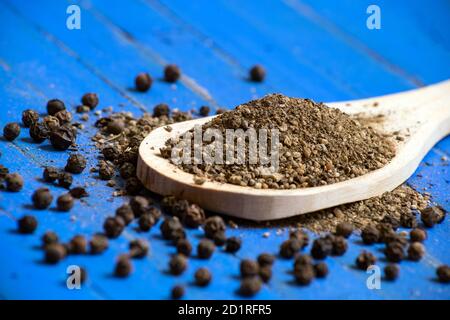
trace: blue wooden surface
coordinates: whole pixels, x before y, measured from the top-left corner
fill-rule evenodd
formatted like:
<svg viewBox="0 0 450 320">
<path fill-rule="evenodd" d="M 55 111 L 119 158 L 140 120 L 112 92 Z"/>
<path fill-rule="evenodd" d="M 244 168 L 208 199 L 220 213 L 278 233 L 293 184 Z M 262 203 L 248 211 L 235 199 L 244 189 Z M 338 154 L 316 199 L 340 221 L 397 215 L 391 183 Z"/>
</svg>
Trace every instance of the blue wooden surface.
<svg viewBox="0 0 450 320">
<path fill-rule="evenodd" d="M 241 102 L 273 92 L 328 101 L 367 97 L 409 89 L 450 78 L 450 3 L 444 0 L 420 1 L 376 1 L 382 12 L 382 30 L 370 31 L 365 26 L 366 8 L 373 1 L 302 1 L 296 0 L 274 1 L 191 1 L 175 0 L 81 1 L 82 29 L 70 31 L 65 27 L 66 7 L 74 1 L 51 1 L 1 0 L 0 5 L 0 126 L 11 121 L 19 121 L 22 109 L 33 108 L 44 111 L 47 99 L 58 97 L 74 108 L 84 92 L 93 91 L 99 93 L 102 107 L 113 106 L 115 110 L 128 110 L 138 115 L 161 101 L 186 111 L 204 104 L 229 108 Z M 44 165 L 64 166 L 68 152 L 56 152 L 46 143 L 39 145 L 32 143 L 25 129 L 14 143 L 0 141 L 1 163 L 25 176 L 26 185 L 20 193 L 0 192 L 0 298 L 101 299 L 166 299 L 171 286 L 180 282 L 188 285 L 186 299 L 237 299 L 239 258 L 252 258 L 261 251 L 276 253 L 279 245 L 287 236 L 286 230 L 277 236 L 277 228 L 241 228 L 228 230 L 228 234 L 243 237 L 243 247 L 235 256 L 218 251 L 209 262 L 190 259 L 188 272 L 177 278 L 165 273 L 170 255 L 175 250 L 160 239 L 158 225 L 145 235 L 136 233 L 130 226 L 120 239 L 111 241 L 109 250 L 100 256 L 71 256 L 55 267 L 42 264 L 42 253 L 38 248 L 40 236 L 48 229 L 56 231 L 65 242 L 76 233 L 88 235 L 101 230 L 102 221 L 125 200 L 111 197 L 112 190 L 86 172 L 76 177 L 74 184 L 94 183 L 88 189 L 91 196 L 84 202 L 78 202 L 70 213 L 59 213 L 53 210 L 35 211 L 29 208 L 32 191 L 44 184 L 40 179 Z M 382 282 L 382 290 L 368 290 L 365 284 L 367 275 L 352 268 L 354 259 L 362 248 L 356 236 L 352 236 L 350 249 L 344 257 L 327 259 L 331 275 L 325 280 L 317 280 L 307 287 L 292 285 L 291 261 L 278 260 L 274 267 L 274 277 L 255 298 L 270 299 L 450 299 L 450 287 L 434 281 L 436 265 L 450 262 L 448 238 L 450 223 L 449 219 L 431 230 L 426 244 L 427 254 L 420 263 L 402 261 L 400 278 L 394 283 Z M 446 137 L 432 149 L 408 183 L 419 190 L 430 192 L 434 200 L 449 210 L 449 169 L 440 158 L 450 155 L 450 138 Z M 112 278 L 113 263 L 118 254 L 127 251 L 128 240 L 143 236 L 151 242 L 151 251 L 146 259 L 134 262 L 135 272 L 126 281 Z M 175 86 L 157 80 L 150 92 L 143 94 L 131 91 L 135 74 L 146 70 L 159 79 L 163 66 L 168 62 L 179 63 L 186 77 Z M 70 263 L 87 267 L 89 279 L 81 290 L 68 290 L 65 285 L 66 268 Z M 16 219 L 26 213 L 36 214 L 40 226 L 34 235 L 26 236 L 15 234 Z M 213 281 L 209 287 L 201 289 L 191 285 L 195 268 L 205 264 L 213 272 Z M 96 165 L 96 153 L 88 139 L 95 131 L 90 125 L 77 139 L 91 167 Z M 268 73 L 267 81 L 261 84 L 249 83 L 245 78 L 249 67 L 256 63 L 264 64 Z M 203 232 L 194 229 L 188 235 L 196 245 Z M 64 193 L 60 188 L 50 187 L 55 196 Z M 379 247 L 368 248 L 381 258 Z M 266 232 L 272 233 L 267 240 L 261 236 Z M 92 114 L 90 124 L 96 120 Z"/>
</svg>

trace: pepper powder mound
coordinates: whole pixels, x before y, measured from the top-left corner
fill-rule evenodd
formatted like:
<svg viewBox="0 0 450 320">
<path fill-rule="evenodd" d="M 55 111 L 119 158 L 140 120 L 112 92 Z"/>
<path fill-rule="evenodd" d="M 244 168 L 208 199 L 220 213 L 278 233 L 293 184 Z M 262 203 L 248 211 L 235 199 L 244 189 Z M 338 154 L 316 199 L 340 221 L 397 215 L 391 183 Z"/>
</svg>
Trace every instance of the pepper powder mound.
<svg viewBox="0 0 450 320">
<path fill-rule="evenodd" d="M 275 174 L 262 169 L 260 163 L 252 164 L 246 154 L 245 163 L 221 164 L 212 165 L 207 163 L 195 164 L 193 157 L 190 164 L 180 163 L 180 168 L 189 173 L 200 175 L 219 182 L 257 188 L 290 189 L 312 187 L 336 183 L 360 176 L 384 166 L 395 156 L 395 147 L 391 140 L 367 125 L 360 123 L 341 111 L 307 99 L 290 98 L 280 94 L 272 94 L 259 99 L 237 106 L 234 110 L 221 114 L 202 126 L 203 133 L 208 129 L 218 129 L 222 134 L 226 142 L 226 129 L 256 129 L 277 129 L 279 133 L 279 168 Z M 178 145 L 179 138 L 166 140 L 166 146 L 161 149 L 161 154 L 168 159 L 174 147 Z M 203 142 L 205 148 L 208 142 Z M 225 143 L 224 154 L 227 148 Z M 191 152 L 192 157 L 196 154 Z"/>
</svg>

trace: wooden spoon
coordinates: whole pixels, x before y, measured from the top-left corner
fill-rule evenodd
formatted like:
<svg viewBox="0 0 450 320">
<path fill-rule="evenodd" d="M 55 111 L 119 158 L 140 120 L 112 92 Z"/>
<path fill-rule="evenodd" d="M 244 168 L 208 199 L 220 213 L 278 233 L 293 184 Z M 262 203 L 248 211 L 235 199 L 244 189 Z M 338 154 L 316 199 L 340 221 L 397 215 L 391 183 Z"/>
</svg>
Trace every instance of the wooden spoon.
<svg viewBox="0 0 450 320">
<path fill-rule="evenodd" d="M 370 118 L 379 117 L 380 121 L 372 126 L 387 134 L 397 133 L 404 138 L 395 139 L 396 149 L 396 156 L 384 167 L 353 179 L 324 186 L 292 190 L 260 189 L 208 181 L 200 185 L 194 183 L 194 176 L 178 168 L 160 155 L 160 149 L 167 139 L 180 135 L 196 125 L 205 123 L 214 117 L 209 117 L 173 124 L 170 131 L 163 127 L 153 130 L 140 144 L 137 174 L 145 187 L 158 194 L 178 196 L 198 204 L 208 210 L 233 216 L 257 221 L 278 219 L 319 210 L 380 195 L 397 187 L 410 177 L 431 147 L 450 132 L 450 79 L 437 84 L 415 90 L 372 98 L 345 102 L 327 103 L 331 107 L 337 108 L 348 114 Z"/>
</svg>

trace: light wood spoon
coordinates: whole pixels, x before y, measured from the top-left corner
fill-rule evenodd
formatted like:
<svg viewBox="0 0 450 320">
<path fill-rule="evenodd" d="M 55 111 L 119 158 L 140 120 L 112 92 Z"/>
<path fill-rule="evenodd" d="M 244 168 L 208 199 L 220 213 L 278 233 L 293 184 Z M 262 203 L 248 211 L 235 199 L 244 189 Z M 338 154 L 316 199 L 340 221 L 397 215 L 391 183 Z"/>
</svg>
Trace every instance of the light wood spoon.
<svg viewBox="0 0 450 320">
<path fill-rule="evenodd" d="M 140 145 L 137 175 L 146 188 L 158 194 L 178 196 L 198 204 L 204 208 L 215 212 L 257 221 L 279 219 L 315 211 L 380 195 L 397 187 L 412 175 L 422 159 L 435 143 L 450 133 L 450 79 L 437 84 L 414 90 L 367 99 L 342 102 L 330 103 L 326 105 L 339 109 L 348 114 L 371 118 L 382 115 L 381 121 L 371 125 L 382 132 L 390 134 L 396 132 L 405 139 L 396 141 L 396 156 L 384 167 L 359 177 L 342 182 L 318 187 L 288 190 L 268 189 L 258 189 L 209 181 L 199 185 L 194 183 L 194 176 L 178 168 L 160 155 L 160 149 L 168 138 L 178 136 L 197 125 L 201 125 L 214 117 L 209 117 L 173 124 L 170 133 L 164 126 L 151 132 Z"/>
</svg>

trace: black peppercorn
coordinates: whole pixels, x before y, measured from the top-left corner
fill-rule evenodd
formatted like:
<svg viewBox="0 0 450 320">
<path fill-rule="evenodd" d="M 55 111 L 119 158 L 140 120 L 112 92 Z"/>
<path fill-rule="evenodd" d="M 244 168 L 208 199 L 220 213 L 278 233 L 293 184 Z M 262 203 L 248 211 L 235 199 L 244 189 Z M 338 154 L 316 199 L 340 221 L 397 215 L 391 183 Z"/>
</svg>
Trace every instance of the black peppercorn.
<svg viewBox="0 0 450 320">
<path fill-rule="evenodd" d="M 28 109 L 22 112 L 22 122 L 25 127 L 28 128 L 39 120 L 39 114 L 35 111 L 31 109 Z"/>
<path fill-rule="evenodd" d="M 125 224 L 124 220 L 120 217 L 117 216 L 113 217 L 108 217 L 105 221 L 103 227 L 105 233 L 108 238 L 117 238 L 122 232 L 124 230 Z"/>
<path fill-rule="evenodd" d="M 310 264 L 299 264 L 294 270 L 294 276 L 296 280 L 297 283 L 301 285 L 308 285 L 311 283 L 315 276 L 314 267 Z"/>
<path fill-rule="evenodd" d="M 102 153 L 105 159 L 108 160 L 113 161 L 119 158 L 120 157 L 120 153 L 117 147 L 113 145 L 108 145 L 102 149 Z"/>
<path fill-rule="evenodd" d="M 160 227 L 161 233 L 164 239 L 171 240 L 177 240 L 180 238 L 186 238 L 184 237 L 179 237 L 181 236 L 179 235 L 184 233 L 183 227 L 181 223 L 177 217 L 167 217 L 163 222 Z"/>
<path fill-rule="evenodd" d="M 50 192 L 51 191 L 47 188 L 39 188 L 33 193 L 32 197 L 32 201 L 36 209 L 45 209 L 49 207 L 53 199 L 53 197 Z"/>
<path fill-rule="evenodd" d="M 203 287 L 208 285 L 210 282 L 212 278 L 211 274 L 208 269 L 204 268 L 198 268 L 194 275 L 196 285 L 199 286 Z"/>
<path fill-rule="evenodd" d="M 133 221 L 135 217 L 132 209 L 130 205 L 128 204 L 123 204 L 123 205 L 116 209 L 116 216 L 117 216 L 121 217 L 126 225 L 127 225 Z"/>
<path fill-rule="evenodd" d="M 181 76 L 181 72 L 178 66 L 173 64 L 170 64 L 166 66 L 164 70 L 164 78 L 166 82 L 172 83 L 176 82 L 180 77 Z"/>
<path fill-rule="evenodd" d="M 123 121 L 119 119 L 118 119 L 111 121 L 107 126 L 107 131 L 108 133 L 113 135 L 117 135 L 122 133 L 125 127 L 125 125 Z"/>
<path fill-rule="evenodd" d="M 247 259 L 245 259 L 240 262 L 240 271 L 241 277 L 250 277 L 258 275 L 259 271 L 259 266 L 257 262 L 253 260 Z"/>
<path fill-rule="evenodd" d="M 14 122 L 12 123 L 10 123 L 6 124 L 3 130 L 3 135 L 6 140 L 11 141 L 15 140 L 19 135 L 21 130 L 20 131 L 20 126 L 18 123 Z"/>
<path fill-rule="evenodd" d="M 210 110 L 209 106 L 201 106 L 199 110 L 199 114 L 204 117 L 208 116 L 208 115 L 210 111 Z"/>
<path fill-rule="evenodd" d="M 64 102 L 60 100 L 56 99 L 52 99 L 47 102 L 47 112 L 48 114 L 53 116 L 54 115 L 58 112 L 66 109 Z"/>
<path fill-rule="evenodd" d="M 411 242 L 423 242 L 426 240 L 427 236 L 427 234 L 425 230 L 417 228 L 414 229 L 410 231 L 410 238 Z"/>
<path fill-rule="evenodd" d="M 73 198 L 80 199 L 86 197 L 88 197 L 88 193 L 86 192 L 85 188 L 81 187 L 73 187 L 69 192 L 72 196 Z"/>
<path fill-rule="evenodd" d="M 192 246 L 188 239 L 181 239 L 177 241 L 176 246 L 177 252 L 186 256 L 187 257 L 191 255 L 192 250 Z"/>
<path fill-rule="evenodd" d="M 97 94 L 93 93 L 88 93 L 84 94 L 81 100 L 82 104 L 89 107 L 92 110 L 98 105 L 99 101 Z"/>
<path fill-rule="evenodd" d="M 332 254 L 336 256 L 341 256 L 346 252 L 348 247 L 347 242 L 345 238 L 341 236 L 334 236 L 332 240 Z"/>
<path fill-rule="evenodd" d="M 51 143 L 54 148 L 58 150 L 67 150 L 71 145 L 75 143 L 75 139 L 76 139 L 74 132 L 71 128 L 65 126 L 61 126 L 53 131 L 51 131 L 49 136 L 50 140 Z"/>
<path fill-rule="evenodd" d="M 239 290 L 239 294 L 245 297 L 248 297 L 253 296 L 260 291 L 261 287 L 261 281 L 259 277 L 245 277 L 241 282 Z"/>
<path fill-rule="evenodd" d="M 24 183 L 23 179 L 21 175 L 17 173 L 10 173 L 12 174 L 7 174 L 5 178 L 6 185 L 6 189 L 9 191 L 13 192 L 17 192 L 21 190 L 23 187 Z"/>
<path fill-rule="evenodd" d="M 255 82 L 261 82 L 264 80 L 266 73 L 264 68 L 260 65 L 256 65 L 251 68 L 249 73 L 250 77 L 251 80 Z"/>
<path fill-rule="evenodd" d="M 135 195 L 139 193 L 142 190 L 143 186 L 141 182 L 135 177 L 132 177 L 126 180 L 125 189 L 128 195 Z"/>
<path fill-rule="evenodd" d="M 51 231 L 47 231 L 42 237 L 42 247 L 44 248 L 49 245 L 52 244 L 58 243 L 59 242 L 59 238 L 57 234 L 55 232 Z"/>
<path fill-rule="evenodd" d="M 151 87 L 153 81 L 149 74 L 147 73 L 140 73 L 136 76 L 135 80 L 135 84 L 136 90 L 143 92 L 144 92 L 148 91 Z"/>
<path fill-rule="evenodd" d="M 404 249 L 402 245 L 397 242 L 391 242 L 387 244 L 384 252 L 386 257 L 388 261 L 393 262 L 400 262 L 404 257 Z"/>
<path fill-rule="evenodd" d="M 55 116 L 51 116 L 50 115 L 43 117 L 43 124 L 49 132 L 50 132 L 59 128 L 60 127 L 60 123 L 59 119 Z"/>
<path fill-rule="evenodd" d="M 86 238 L 82 235 L 76 235 L 71 239 L 69 245 L 71 255 L 72 254 L 85 254 L 87 251 L 87 242 Z"/>
<path fill-rule="evenodd" d="M 185 292 L 185 291 L 184 287 L 180 285 L 177 285 L 173 287 L 171 291 L 171 295 L 172 299 L 179 299 L 183 297 Z"/>
<path fill-rule="evenodd" d="M 288 239 L 281 244 L 280 249 L 280 256 L 284 258 L 289 259 L 291 258 L 301 249 L 302 245 L 300 241 L 296 239 Z"/>
<path fill-rule="evenodd" d="M 294 269 L 302 265 L 311 265 L 313 264 L 313 260 L 311 256 L 306 254 L 304 254 L 296 256 L 294 263 Z"/>
<path fill-rule="evenodd" d="M 227 240 L 226 236 L 224 232 L 217 232 L 214 236 L 213 240 L 215 245 L 219 247 L 223 246 L 225 245 Z"/>
<path fill-rule="evenodd" d="M 181 255 L 177 254 L 172 257 L 169 263 L 169 269 L 171 274 L 175 275 L 179 275 L 183 273 L 186 270 L 187 266 L 187 260 L 184 255 Z"/>
<path fill-rule="evenodd" d="M 327 264 L 323 262 L 320 262 L 314 265 L 315 277 L 320 278 L 325 278 L 328 274 L 329 272 Z"/>
<path fill-rule="evenodd" d="M 263 253 L 259 255 L 258 256 L 257 260 L 260 267 L 268 266 L 272 266 L 275 260 L 275 256 L 267 253 Z"/>
<path fill-rule="evenodd" d="M 450 283 L 450 266 L 446 265 L 441 265 L 436 269 L 436 273 L 438 278 L 438 281 L 444 283 Z"/>
<path fill-rule="evenodd" d="M 375 256 L 371 253 L 367 251 L 362 251 L 358 256 L 355 262 L 357 267 L 362 270 L 367 270 L 368 267 L 375 264 L 377 260 Z"/>
<path fill-rule="evenodd" d="M 41 143 L 47 139 L 49 135 L 49 131 L 48 130 L 44 124 L 39 122 L 36 122 L 31 125 L 29 130 L 29 134 L 32 139 L 37 143 Z"/>
<path fill-rule="evenodd" d="M 301 249 L 305 248 L 309 243 L 309 237 L 307 233 L 303 230 L 302 229 L 298 229 L 298 230 L 291 231 L 289 234 L 289 239 L 294 239 L 300 242 L 301 244 Z"/>
<path fill-rule="evenodd" d="M 414 242 L 410 244 L 407 251 L 409 260 L 415 261 L 419 261 L 424 255 L 425 253 L 425 249 L 422 243 L 418 242 Z"/>
<path fill-rule="evenodd" d="M 156 105 L 153 110 L 153 115 L 154 117 L 169 116 L 170 112 L 170 109 L 168 105 L 163 103 Z"/>
<path fill-rule="evenodd" d="M 336 227 L 336 235 L 341 236 L 342 236 L 345 238 L 347 238 L 352 234 L 353 230 L 353 226 L 351 223 L 347 222 L 340 222 Z"/>
<path fill-rule="evenodd" d="M 226 228 L 225 224 L 222 218 L 218 216 L 213 216 L 206 219 L 204 228 L 205 236 L 211 239 L 213 239 L 216 232 L 225 232 Z"/>
<path fill-rule="evenodd" d="M 147 212 L 148 214 L 150 202 L 147 198 L 140 196 L 136 196 L 132 198 L 131 199 L 129 204 L 134 213 L 135 217 L 139 217 Z"/>
<path fill-rule="evenodd" d="M 99 254 L 103 252 L 109 247 L 108 238 L 101 234 L 96 234 L 94 235 L 93 235 L 89 242 L 90 252 L 92 254 Z"/>
<path fill-rule="evenodd" d="M 266 265 L 264 266 L 259 268 L 259 273 L 258 271 L 259 276 L 264 283 L 265 283 L 269 282 L 272 277 L 272 269 L 270 265 Z"/>
<path fill-rule="evenodd" d="M 62 195 L 57 198 L 57 209 L 60 211 L 70 211 L 72 208 L 74 204 L 74 200 L 70 193 L 67 193 Z"/>
<path fill-rule="evenodd" d="M 399 272 L 400 270 L 397 264 L 389 264 L 385 266 L 384 271 L 385 279 L 391 281 L 396 280 L 394 279 L 398 278 Z"/>
<path fill-rule="evenodd" d="M 400 217 L 400 225 L 405 228 L 416 228 L 417 226 L 417 221 L 416 217 L 412 212 L 405 214 Z"/>
<path fill-rule="evenodd" d="M 375 226 L 371 225 L 368 225 L 362 230 L 361 235 L 362 239 L 365 244 L 372 244 L 378 242 L 380 237 L 380 234 L 378 230 Z"/>
<path fill-rule="evenodd" d="M 226 240 L 225 249 L 226 252 L 233 253 L 237 252 L 241 247 L 242 241 L 239 237 L 231 237 Z"/>
<path fill-rule="evenodd" d="M 123 278 L 129 276 L 133 269 L 133 267 L 128 255 L 120 255 L 116 263 L 114 273 L 116 277 Z"/>
<path fill-rule="evenodd" d="M 200 259 L 209 259 L 212 255 L 215 250 L 215 246 L 213 242 L 210 240 L 206 239 L 202 239 L 199 243 L 197 247 L 197 254 Z"/>
<path fill-rule="evenodd" d="M 130 255 L 132 258 L 142 258 L 146 256 L 149 250 L 149 246 L 148 242 L 142 239 L 136 239 L 132 241 L 129 243 Z"/>
<path fill-rule="evenodd" d="M 56 113 L 55 116 L 58 120 L 61 125 L 70 123 L 72 120 L 72 115 L 69 111 L 65 110 L 63 110 Z"/>
<path fill-rule="evenodd" d="M 385 215 L 381 221 L 381 223 L 385 224 L 390 225 L 392 229 L 397 230 L 400 225 L 400 220 L 390 215 Z"/>
<path fill-rule="evenodd" d="M 60 172 L 58 178 L 58 185 L 64 188 L 69 189 L 72 184 L 73 181 L 73 177 L 71 173 L 65 172 Z"/>
<path fill-rule="evenodd" d="M 24 234 L 29 234 L 34 233 L 38 225 L 38 223 L 37 219 L 33 216 L 29 215 L 24 216 L 18 220 L 18 232 Z"/>
<path fill-rule="evenodd" d="M 103 180 L 109 180 L 114 177 L 115 171 L 113 164 L 107 161 L 101 161 L 99 165 L 99 169 L 98 174 L 99 172 L 99 178 Z"/>
<path fill-rule="evenodd" d="M 120 175 L 123 179 L 128 179 L 128 178 L 136 176 L 136 168 L 133 164 L 129 162 L 125 162 L 119 169 Z"/>
<path fill-rule="evenodd" d="M 80 154 L 74 153 L 69 156 L 65 168 L 65 170 L 72 173 L 77 174 L 81 173 L 86 167 L 87 162 L 85 157 Z"/>
<path fill-rule="evenodd" d="M 203 224 L 205 221 L 205 215 L 204 211 L 201 207 L 196 204 L 190 204 L 190 205 L 186 207 L 185 213 L 184 215 L 183 222 L 187 227 L 192 228 L 196 228 Z"/>
<path fill-rule="evenodd" d="M 46 263 L 51 264 L 55 264 L 59 262 L 60 260 L 64 259 L 67 253 L 66 249 L 62 244 L 58 243 L 53 243 L 45 247 L 44 259 Z"/>
<path fill-rule="evenodd" d="M 435 207 L 429 207 L 423 210 L 421 210 L 421 220 L 425 226 L 429 228 L 433 227 L 436 223 L 438 223 L 442 222 L 444 218 L 446 213 L 444 209 L 442 207 L 438 206 L 433 206 Z"/>
<path fill-rule="evenodd" d="M 140 216 L 138 221 L 139 229 L 144 232 L 146 232 L 150 230 L 155 223 L 155 220 L 153 216 L 149 213 L 145 213 Z"/>
<path fill-rule="evenodd" d="M 314 259 L 320 259 L 318 260 L 324 259 L 333 252 L 333 245 L 332 238 L 324 237 L 313 240 L 314 241 L 311 250 L 311 254 Z"/>
<path fill-rule="evenodd" d="M 53 182 L 57 180 L 59 176 L 59 171 L 57 168 L 53 167 L 45 167 L 43 174 L 43 177 L 44 181 L 49 182 Z"/>
<path fill-rule="evenodd" d="M 155 221 L 155 223 L 159 220 L 161 216 L 161 212 L 158 208 L 154 207 L 150 207 L 149 209 L 149 213 L 154 217 Z"/>
</svg>

